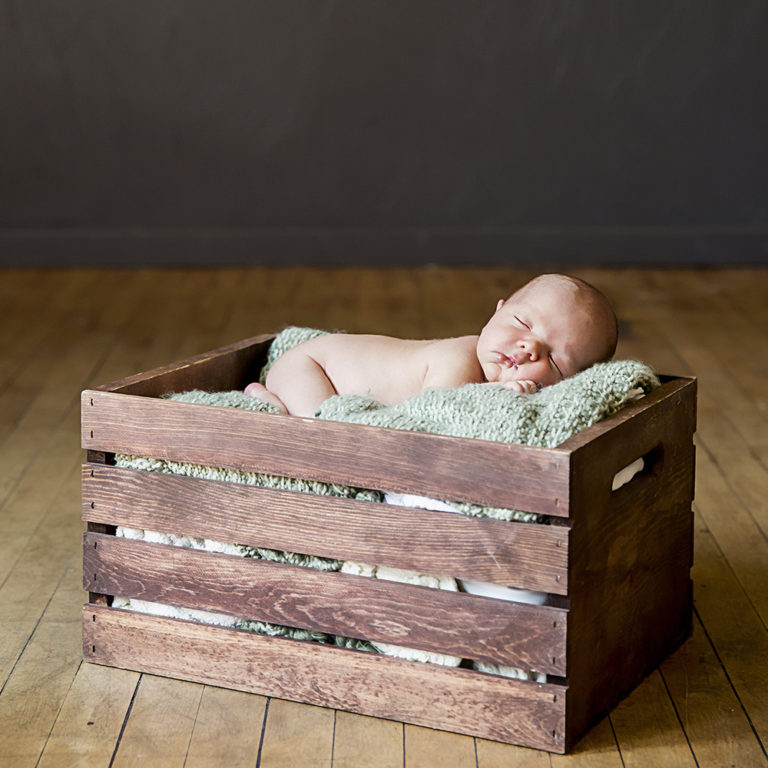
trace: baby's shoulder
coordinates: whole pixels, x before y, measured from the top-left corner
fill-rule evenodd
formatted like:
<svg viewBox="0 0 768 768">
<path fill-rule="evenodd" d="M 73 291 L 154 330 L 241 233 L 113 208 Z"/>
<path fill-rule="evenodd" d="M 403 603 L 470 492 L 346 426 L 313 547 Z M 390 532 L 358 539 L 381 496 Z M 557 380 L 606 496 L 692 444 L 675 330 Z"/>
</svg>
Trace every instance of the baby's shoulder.
<svg viewBox="0 0 768 768">
<path fill-rule="evenodd" d="M 460 337 L 445 338 L 433 340 L 427 343 L 426 353 L 438 357 L 449 356 L 458 362 L 464 359 L 470 359 L 476 357 L 477 336 L 464 336 Z"/>
<path fill-rule="evenodd" d="M 477 335 L 436 340 L 430 343 L 425 349 L 431 379 L 446 380 L 445 386 L 456 386 L 482 380 L 482 372 L 478 364 L 476 352 Z"/>
</svg>

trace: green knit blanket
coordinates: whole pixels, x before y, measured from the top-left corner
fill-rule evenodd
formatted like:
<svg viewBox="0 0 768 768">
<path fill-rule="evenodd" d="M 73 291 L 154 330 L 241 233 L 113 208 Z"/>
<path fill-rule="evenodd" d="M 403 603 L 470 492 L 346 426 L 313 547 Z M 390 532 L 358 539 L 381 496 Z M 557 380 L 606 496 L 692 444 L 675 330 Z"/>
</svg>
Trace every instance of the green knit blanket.
<svg viewBox="0 0 768 768">
<path fill-rule="evenodd" d="M 576 375 L 531 395 L 512 392 L 497 384 L 470 384 L 459 388 L 424 391 L 395 406 L 385 406 L 369 398 L 350 395 L 333 396 L 320 405 L 315 417 L 321 419 L 535 446 L 554 447 L 580 431 L 618 411 L 640 392 L 647 393 L 660 384 L 649 366 L 631 359 L 599 363 Z M 249 485 L 376 501 L 382 501 L 384 489 L 367 489 L 155 459 L 120 455 L 115 458 L 118 466 L 243 483 Z M 276 412 L 273 406 L 237 391 L 212 393 L 196 391 L 166 395 L 171 399 L 182 402 L 238 408 L 255 411 Z M 343 564 L 337 560 L 240 545 L 243 555 L 327 570 L 338 570 Z M 271 345 L 261 377 L 263 381 L 269 368 L 280 355 L 297 344 L 324 333 L 314 329 L 290 327 L 280 333 Z M 540 516 L 528 512 L 485 507 L 448 500 L 449 504 L 464 514 L 538 523 Z M 265 625 L 272 633 L 273 625 Z"/>
<path fill-rule="evenodd" d="M 469 384 L 459 388 L 427 390 L 393 406 L 385 406 L 370 398 L 354 395 L 336 395 L 322 403 L 315 415 L 320 419 L 534 446 L 555 447 L 573 435 L 618 411 L 640 392 L 647 393 L 660 384 L 656 376 L 646 364 L 630 360 L 618 360 L 597 364 L 578 374 L 531 395 L 512 392 L 497 384 Z M 121 457 L 121 465 L 154 470 L 267 487 L 378 501 L 386 489 L 367 489 L 167 461 Z M 237 391 L 212 393 L 195 390 L 167 395 L 176 401 L 276 413 L 274 406 Z M 289 327 L 275 337 L 261 375 L 262 382 L 273 362 L 292 347 L 326 332 L 314 329 Z M 456 509 L 472 516 L 484 516 L 507 520 L 538 521 L 540 516 L 530 513 L 447 501 Z"/>
</svg>

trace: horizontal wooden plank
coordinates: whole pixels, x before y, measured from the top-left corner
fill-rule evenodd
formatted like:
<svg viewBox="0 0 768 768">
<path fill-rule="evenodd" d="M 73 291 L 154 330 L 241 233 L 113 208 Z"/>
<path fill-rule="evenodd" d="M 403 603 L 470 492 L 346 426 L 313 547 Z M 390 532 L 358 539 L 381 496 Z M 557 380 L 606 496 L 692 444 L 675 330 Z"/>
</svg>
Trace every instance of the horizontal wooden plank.
<svg viewBox="0 0 768 768">
<path fill-rule="evenodd" d="M 379 503 L 252 487 L 233 483 L 126 469 L 96 464 L 84 464 L 82 479 L 83 519 L 95 522 L 205 538 L 226 543 L 237 543 L 438 574 L 567 595 L 569 527 L 470 518 L 459 514 L 411 509 Z"/>
<path fill-rule="evenodd" d="M 193 389 L 201 389 L 207 391 L 224 391 L 242 388 L 248 382 L 257 379 L 274 335 L 266 334 L 247 339 L 145 372 L 140 373 L 97 387 L 101 390 L 156 397 L 169 392 L 178 392 Z"/>
<path fill-rule="evenodd" d="M 566 675 L 565 654 L 567 611 L 554 607 L 528 605 L 335 572 L 321 572 L 307 568 L 157 544 L 92 533 L 84 534 L 84 588 L 93 592 L 175 605 L 386 643 L 559 675 Z"/>
<path fill-rule="evenodd" d="M 514 680 L 463 669 L 448 668 L 311 643 L 261 636 L 241 631 L 87 605 L 83 613 L 83 657 L 89 661 L 273 696 L 558 752 L 562 752 L 567 687 Z"/>
<path fill-rule="evenodd" d="M 90 390 L 82 392 L 82 446 L 87 449 L 130 454 L 338 483 L 367 488 L 408 493 L 561 516 L 568 516 L 569 453 L 559 450 L 500 443 L 246 411 Z"/>
</svg>

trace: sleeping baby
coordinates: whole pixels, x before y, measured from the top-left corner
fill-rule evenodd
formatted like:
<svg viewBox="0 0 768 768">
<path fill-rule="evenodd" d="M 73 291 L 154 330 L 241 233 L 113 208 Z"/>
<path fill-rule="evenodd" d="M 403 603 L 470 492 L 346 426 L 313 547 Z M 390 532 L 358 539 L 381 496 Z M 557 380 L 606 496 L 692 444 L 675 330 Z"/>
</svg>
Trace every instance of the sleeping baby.
<svg viewBox="0 0 768 768">
<path fill-rule="evenodd" d="M 376 335 L 326 334 L 297 345 L 280 357 L 269 370 L 265 386 L 254 381 L 245 388 L 246 393 L 273 405 L 286 414 L 312 417 L 321 403 L 334 394 L 354 394 L 370 397 L 385 405 L 393 405 L 427 389 L 457 387 L 472 383 L 497 383 L 515 392 L 531 394 L 609 358 L 614 354 L 617 340 L 617 320 L 607 300 L 596 288 L 577 278 L 559 274 L 543 274 L 526 283 L 506 300 L 499 300 L 496 310 L 479 334 L 438 340 L 409 340 Z"/>
</svg>

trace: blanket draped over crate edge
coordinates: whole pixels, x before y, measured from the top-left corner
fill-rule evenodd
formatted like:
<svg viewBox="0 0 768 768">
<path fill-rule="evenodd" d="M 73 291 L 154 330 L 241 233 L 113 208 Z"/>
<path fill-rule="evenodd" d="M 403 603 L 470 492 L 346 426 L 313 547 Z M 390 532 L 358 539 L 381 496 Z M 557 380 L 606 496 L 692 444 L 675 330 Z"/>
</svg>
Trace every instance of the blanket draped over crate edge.
<svg viewBox="0 0 768 768">
<path fill-rule="evenodd" d="M 512 392 L 497 384 L 469 384 L 459 388 L 427 390 L 393 406 L 385 406 L 370 398 L 356 395 L 335 395 L 321 404 L 315 416 L 320 419 L 543 447 L 555 447 L 573 435 L 616 412 L 640 393 L 647 393 L 659 385 L 658 378 L 646 364 L 632 360 L 618 360 L 597 364 L 582 372 L 531 395 Z M 384 489 L 367 489 L 140 457 L 117 455 L 117 466 L 242 483 L 257 486 L 376 501 L 382 501 Z M 215 393 L 195 391 L 165 395 L 176 401 L 276 413 L 273 406 L 238 391 Z M 301 553 L 278 552 L 268 549 L 237 545 L 239 554 L 325 570 L 341 570 L 343 562 Z M 261 380 L 277 358 L 294 346 L 326 332 L 314 329 L 291 327 L 278 334 L 270 347 Z M 451 507 L 468 515 L 529 522 L 540 521 L 539 515 L 522 511 L 493 508 L 447 500 Z M 262 632 L 335 642 L 353 647 L 371 649 L 367 643 L 343 638 L 326 638 L 322 634 L 271 625 L 264 622 L 244 621 L 240 626 Z M 386 646 L 377 643 L 376 650 L 386 651 Z M 358 564 L 353 564 L 354 572 L 362 572 Z"/>
</svg>

